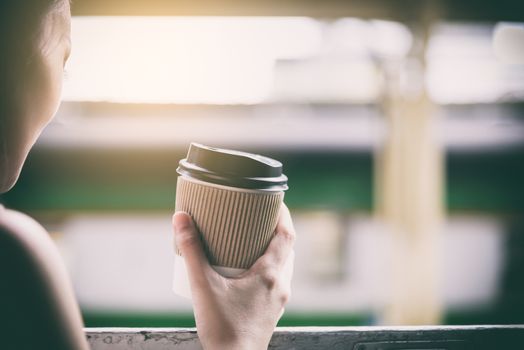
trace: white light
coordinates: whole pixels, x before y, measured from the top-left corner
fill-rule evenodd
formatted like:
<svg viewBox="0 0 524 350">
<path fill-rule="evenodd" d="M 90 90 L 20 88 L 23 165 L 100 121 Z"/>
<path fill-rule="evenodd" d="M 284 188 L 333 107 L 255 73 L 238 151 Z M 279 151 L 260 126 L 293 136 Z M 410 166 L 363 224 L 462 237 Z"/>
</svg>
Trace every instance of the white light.
<svg viewBox="0 0 524 350">
<path fill-rule="evenodd" d="M 75 17 L 72 22 L 73 51 L 68 67 L 68 79 L 64 82 L 64 100 L 81 101 L 142 102 L 157 103 L 215 103 L 219 104 L 258 103 L 264 100 L 269 93 L 273 79 L 273 65 L 276 59 L 305 57 L 315 50 L 321 40 L 320 29 L 317 22 L 309 18 L 219 17 Z"/>
<path fill-rule="evenodd" d="M 493 39 L 493 45 L 495 53 L 498 59 L 507 64 L 524 64 L 524 23 L 499 23 L 495 28 Z"/>
<path fill-rule="evenodd" d="M 377 20 L 366 21 L 353 18 L 342 18 L 334 22 L 329 28 L 327 32 L 326 51 L 332 53 L 369 56 L 370 54 L 383 56 L 389 58 L 404 57 L 410 50 L 412 43 L 412 37 L 411 33 L 407 27 L 401 23 L 389 21 Z"/>
<path fill-rule="evenodd" d="M 483 151 L 487 149 L 493 149 L 505 147 L 514 147 L 524 143 L 524 126 L 519 122 L 518 118 L 510 117 L 504 114 L 503 117 L 492 115 L 496 113 L 490 110 L 483 112 L 472 109 L 470 117 L 450 117 L 446 118 L 439 131 L 442 140 L 448 150 L 454 150 Z"/>
<path fill-rule="evenodd" d="M 475 59 L 445 58 L 443 57 L 429 62 L 428 66 L 427 81 L 429 93 L 437 102 L 446 103 L 457 103 L 494 102 L 499 98 L 503 83 L 499 78 L 500 72 L 497 63 L 492 60 L 484 60 L 480 58 Z"/>
<path fill-rule="evenodd" d="M 388 57 L 402 57 L 406 56 L 411 48 L 413 39 L 411 33 L 407 27 L 401 23 L 389 21 L 377 20 L 370 21 L 374 40 L 371 43 L 371 47 L 374 51 L 377 54 Z"/>
<path fill-rule="evenodd" d="M 293 102 L 310 101 L 328 103 L 342 103 L 350 101 L 354 103 L 374 103 L 380 94 L 380 74 L 375 66 L 369 60 L 363 59 L 320 58 L 318 59 L 292 63 L 284 62 L 277 65 L 275 71 L 275 86 L 273 91 L 275 100 Z"/>
<path fill-rule="evenodd" d="M 427 75 L 426 80 L 428 91 L 433 100 L 440 104 L 465 103 L 491 103 L 503 101 L 520 100 L 524 94 L 524 66 L 512 65 L 505 65 L 496 58 L 492 43 L 493 26 L 486 25 L 440 24 L 433 32 L 429 45 L 427 55 Z"/>
</svg>

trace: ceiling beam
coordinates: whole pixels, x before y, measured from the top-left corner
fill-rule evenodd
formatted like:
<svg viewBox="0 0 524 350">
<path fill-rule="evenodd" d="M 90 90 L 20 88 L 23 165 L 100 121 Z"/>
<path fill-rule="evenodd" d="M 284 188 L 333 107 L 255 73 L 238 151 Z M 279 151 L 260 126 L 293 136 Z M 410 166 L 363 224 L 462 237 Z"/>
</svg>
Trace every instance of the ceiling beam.
<svg viewBox="0 0 524 350">
<path fill-rule="evenodd" d="M 432 8 L 440 8 L 439 15 L 451 20 L 500 21 L 524 21 L 524 1 L 518 0 L 499 0 L 495 1 L 477 0 L 330 0 L 178 0 L 74 0 L 72 9 L 73 15 L 80 16 L 306 16 L 320 18 L 356 17 L 363 18 L 377 18 L 404 21 L 416 21 L 421 11 L 428 5 Z"/>
</svg>

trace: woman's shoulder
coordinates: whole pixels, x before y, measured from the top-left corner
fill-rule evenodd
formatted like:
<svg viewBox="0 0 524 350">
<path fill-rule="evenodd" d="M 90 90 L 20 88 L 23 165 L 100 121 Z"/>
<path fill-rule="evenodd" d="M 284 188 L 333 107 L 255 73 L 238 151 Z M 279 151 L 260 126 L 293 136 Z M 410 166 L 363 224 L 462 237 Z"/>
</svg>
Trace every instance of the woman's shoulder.
<svg viewBox="0 0 524 350">
<path fill-rule="evenodd" d="M 0 319 L 0 325 L 3 318 L 16 320 L 10 325 L 13 330 L 31 324 L 37 335 L 33 339 L 40 344 L 48 344 L 44 348 L 63 349 L 88 349 L 84 334 L 82 329 L 83 325 L 80 313 L 69 278 L 67 271 L 56 246 L 44 228 L 29 216 L 18 211 L 1 208 L 0 209 L 0 275 L 3 283 L 0 301 L 0 308 L 2 312 Z M 14 309 L 9 305 L 17 305 Z"/>
<path fill-rule="evenodd" d="M 56 271 L 65 271 L 61 257 L 55 244 L 48 233 L 36 220 L 21 212 L 2 207 L 0 210 L 0 252 L 7 253 L 6 250 L 9 250 L 9 254 L 18 254 L 21 259 L 24 255 L 27 262 L 32 261 L 36 269 L 41 271 L 44 274 L 56 274 Z"/>
<path fill-rule="evenodd" d="M 10 236 L 11 238 L 21 242 L 25 245 L 28 244 L 32 246 L 35 244 L 40 244 L 44 241 L 48 241 L 50 238 L 46 231 L 36 220 L 25 214 L 15 210 L 8 209 L 0 205 L 0 231 L 4 235 Z"/>
</svg>

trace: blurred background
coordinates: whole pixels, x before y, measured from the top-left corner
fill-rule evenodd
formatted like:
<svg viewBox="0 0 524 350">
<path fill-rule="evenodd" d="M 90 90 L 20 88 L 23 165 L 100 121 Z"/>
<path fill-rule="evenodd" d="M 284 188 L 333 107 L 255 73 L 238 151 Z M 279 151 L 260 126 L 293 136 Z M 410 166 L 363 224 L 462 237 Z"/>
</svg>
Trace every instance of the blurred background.
<svg viewBox="0 0 524 350">
<path fill-rule="evenodd" d="M 298 236 L 292 298 L 279 325 L 375 325 L 524 323 L 524 34 L 524 6 L 517 1 L 299 0 L 288 1 L 74 0 L 72 11 L 72 55 L 67 65 L 62 104 L 54 121 L 46 130 L 31 154 L 15 189 L 0 198 L 6 206 L 25 211 L 43 223 L 58 244 L 68 266 L 87 326 L 194 326 L 190 302 L 171 293 L 173 255 L 170 219 L 174 208 L 177 165 L 191 142 L 256 152 L 282 160 L 290 185 L 285 200 L 292 212 Z"/>
</svg>

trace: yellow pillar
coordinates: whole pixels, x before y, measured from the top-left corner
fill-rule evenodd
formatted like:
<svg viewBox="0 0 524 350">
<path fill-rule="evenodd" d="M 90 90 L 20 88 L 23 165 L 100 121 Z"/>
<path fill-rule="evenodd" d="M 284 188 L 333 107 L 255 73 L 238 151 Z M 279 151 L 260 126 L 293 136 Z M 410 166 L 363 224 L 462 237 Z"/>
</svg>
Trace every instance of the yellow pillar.
<svg viewBox="0 0 524 350">
<path fill-rule="evenodd" d="M 386 80 L 387 84 L 383 105 L 386 116 L 386 129 L 385 140 L 376 157 L 377 213 L 393 237 L 393 250 L 390 274 L 391 280 L 391 298 L 382 318 L 382 324 L 405 325 L 438 324 L 441 319 L 441 304 L 439 292 L 438 241 L 443 213 L 443 158 L 441 148 L 438 142 L 434 106 L 427 96 L 423 84 L 423 64 L 416 60 L 409 61 L 389 69 Z"/>
</svg>

